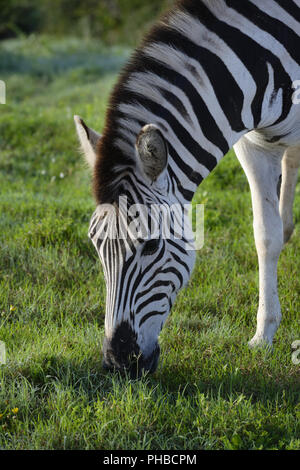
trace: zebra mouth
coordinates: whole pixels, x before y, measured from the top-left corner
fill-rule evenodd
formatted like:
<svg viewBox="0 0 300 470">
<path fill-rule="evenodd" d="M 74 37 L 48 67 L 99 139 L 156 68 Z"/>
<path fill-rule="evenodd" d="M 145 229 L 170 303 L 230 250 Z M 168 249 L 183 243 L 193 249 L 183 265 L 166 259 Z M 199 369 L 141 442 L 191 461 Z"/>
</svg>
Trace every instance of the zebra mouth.
<svg viewBox="0 0 300 470">
<path fill-rule="evenodd" d="M 145 358 L 142 354 L 136 355 L 132 355 L 126 360 L 121 360 L 117 361 L 110 351 L 105 354 L 103 362 L 103 367 L 106 371 L 111 372 L 118 372 L 124 375 L 128 375 L 132 379 L 139 379 L 146 373 L 153 373 L 156 371 L 159 359 L 160 353 L 160 348 L 158 343 L 151 354 Z"/>
<path fill-rule="evenodd" d="M 115 330 L 113 336 L 109 339 L 105 337 L 103 345 L 103 366 L 106 371 L 117 371 L 122 373 L 129 374 L 130 378 L 140 378 L 144 372 L 153 373 L 157 368 L 160 352 L 158 342 L 156 342 L 151 353 L 146 356 L 142 353 L 137 342 L 137 335 L 128 322 L 124 320 Z"/>
</svg>

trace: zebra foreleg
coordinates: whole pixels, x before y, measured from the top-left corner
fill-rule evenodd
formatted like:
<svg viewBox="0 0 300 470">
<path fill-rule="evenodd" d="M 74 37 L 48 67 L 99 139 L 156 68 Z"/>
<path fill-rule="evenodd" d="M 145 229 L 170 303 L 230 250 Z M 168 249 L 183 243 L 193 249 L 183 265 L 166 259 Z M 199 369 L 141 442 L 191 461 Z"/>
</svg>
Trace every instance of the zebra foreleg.
<svg viewBox="0 0 300 470">
<path fill-rule="evenodd" d="M 277 262 L 283 246 L 283 226 L 279 211 L 279 204 L 277 190 L 278 181 L 281 173 L 281 162 L 283 151 L 279 148 L 265 148 L 252 142 L 246 135 L 234 147 L 238 158 L 247 176 L 251 191 L 253 211 L 253 223 L 255 242 L 258 256 L 259 268 L 259 304 L 257 316 L 257 327 L 256 334 L 249 343 L 249 347 L 266 346 L 271 346 L 273 339 L 281 320 L 281 312 L 277 289 Z"/>
<path fill-rule="evenodd" d="M 285 153 L 282 162 L 282 181 L 280 195 L 280 213 L 283 223 L 284 243 L 288 242 L 294 230 L 293 217 L 293 205 L 298 174 L 298 170 L 300 165 L 300 146 L 296 147 L 289 147 Z"/>
</svg>

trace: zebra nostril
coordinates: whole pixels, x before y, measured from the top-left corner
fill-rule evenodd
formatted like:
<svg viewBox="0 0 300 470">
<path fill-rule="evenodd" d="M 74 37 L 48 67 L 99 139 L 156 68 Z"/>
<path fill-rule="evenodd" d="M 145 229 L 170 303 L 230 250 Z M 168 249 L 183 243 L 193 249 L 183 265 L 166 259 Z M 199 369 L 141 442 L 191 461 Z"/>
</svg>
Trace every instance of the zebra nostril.
<svg viewBox="0 0 300 470">
<path fill-rule="evenodd" d="M 158 344 L 154 345 L 152 352 L 145 356 L 142 352 L 137 342 L 137 335 L 128 322 L 122 322 L 115 330 L 113 335 L 109 338 L 105 337 L 103 344 L 103 368 L 108 371 L 128 372 L 131 378 L 138 378 L 142 375 L 143 371 L 154 372 L 157 366 L 159 354 L 159 348 Z"/>
<path fill-rule="evenodd" d="M 145 358 L 141 353 L 137 354 L 133 353 L 127 356 L 117 357 L 112 350 L 107 350 L 105 353 L 102 364 L 104 370 L 108 372 L 113 372 L 128 373 L 131 379 L 139 379 L 143 374 L 147 372 L 154 373 L 157 367 L 158 362 L 160 353 L 160 349 L 158 343 L 150 355 Z"/>
</svg>

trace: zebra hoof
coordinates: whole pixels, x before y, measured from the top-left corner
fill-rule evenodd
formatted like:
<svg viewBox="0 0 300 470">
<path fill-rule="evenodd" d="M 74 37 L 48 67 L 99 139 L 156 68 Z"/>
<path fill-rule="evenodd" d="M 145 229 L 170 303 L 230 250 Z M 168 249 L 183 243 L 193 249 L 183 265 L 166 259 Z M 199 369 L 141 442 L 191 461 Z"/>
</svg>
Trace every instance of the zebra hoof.
<svg viewBox="0 0 300 470">
<path fill-rule="evenodd" d="M 284 230 L 284 243 L 287 243 L 290 239 L 293 233 L 294 229 L 294 225 L 293 225 L 286 227 Z"/>
<path fill-rule="evenodd" d="M 248 343 L 249 348 L 253 350 L 264 350 L 270 352 L 272 352 L 273 348 L 272 343 L 267 339 L 261 336 L 257 336 L 255 335 Z"/>
</svg>

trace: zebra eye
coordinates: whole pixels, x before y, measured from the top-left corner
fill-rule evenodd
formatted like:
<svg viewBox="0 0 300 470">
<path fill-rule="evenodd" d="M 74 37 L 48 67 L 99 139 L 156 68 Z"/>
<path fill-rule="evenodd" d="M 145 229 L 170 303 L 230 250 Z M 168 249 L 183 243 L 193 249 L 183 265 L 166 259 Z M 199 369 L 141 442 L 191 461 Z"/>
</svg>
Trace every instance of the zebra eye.
<svg viewBox="0 0 300 470">
<path fill-rule="evenodd" d="M 159 246 L 159 239 L 150 239 L 152 240 L 148 240 L 145 244 L 142 251 L 142 255 L 151 255 L 156 252 Z"/>
</svg>

